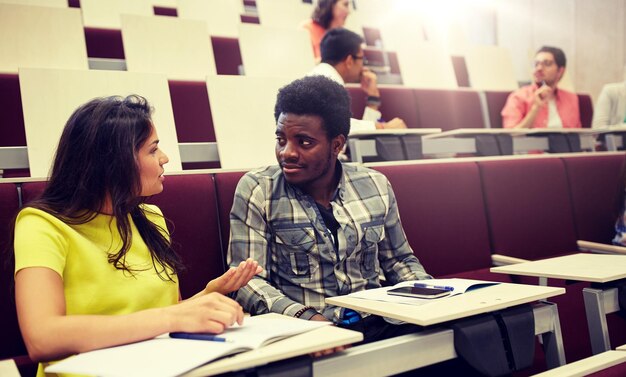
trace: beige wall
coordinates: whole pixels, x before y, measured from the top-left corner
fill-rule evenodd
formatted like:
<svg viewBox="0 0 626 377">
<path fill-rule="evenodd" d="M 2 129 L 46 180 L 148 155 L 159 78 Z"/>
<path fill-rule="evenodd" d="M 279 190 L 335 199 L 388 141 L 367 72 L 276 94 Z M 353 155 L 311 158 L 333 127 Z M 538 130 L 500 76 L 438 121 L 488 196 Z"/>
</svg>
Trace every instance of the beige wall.
<svg viewBox="0 0 626 377">
<path fill-rule="evenodd" d="M 497 43 L 510 49 L 516 69 L 516 74 L 519 81 L 530 80 L 530 63 L 535 51 L 542 45 L 552 45 L 560 47 L 565 51 L 568 59 L 568 70 L 577 92 L 587 92 L 595 99 L 605 83 L 625 80 L 626 50 L 626 0 L 509 0 L 497 2 Z"/>
</svg>

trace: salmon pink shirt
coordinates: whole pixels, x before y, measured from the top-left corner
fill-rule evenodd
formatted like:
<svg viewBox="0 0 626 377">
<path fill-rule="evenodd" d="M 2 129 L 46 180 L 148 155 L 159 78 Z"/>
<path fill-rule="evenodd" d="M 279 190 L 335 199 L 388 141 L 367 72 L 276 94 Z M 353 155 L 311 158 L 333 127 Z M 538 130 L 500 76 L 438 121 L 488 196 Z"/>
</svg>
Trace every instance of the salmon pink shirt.
<svg viewBox="0 0 626 377">
<path fill-rule="evenodd" d="M 502 119 L 504 128 L 512 128 L 522 120 L 530 110 L 534 100 L 534 92 L 540 87 L 536 84 L 532 84 L 523 87 L 511 93 L 508 98 L 504 107 L 501 112 Z M 556 103 L 556 107 L 564 128 L 581 128 L 578 97 L 577 94 L 558 88 L 555 94 Z M 538 112 L 536 117 L 531 128 L 546 128 L 548 124 L 548 104 L 545 104 Z"/>
</svg>

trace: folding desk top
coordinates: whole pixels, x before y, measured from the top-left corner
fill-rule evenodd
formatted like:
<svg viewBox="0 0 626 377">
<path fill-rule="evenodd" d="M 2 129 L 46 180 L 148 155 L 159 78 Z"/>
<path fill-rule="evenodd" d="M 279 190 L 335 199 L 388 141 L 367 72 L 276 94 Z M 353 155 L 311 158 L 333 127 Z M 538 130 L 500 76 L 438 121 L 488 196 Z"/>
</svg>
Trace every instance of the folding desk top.
<svg viewBox="0 0 626 377">
<path fill-rule="evenodd" d="M 248 24 L 240 24 L 239 29 L 239 41 L 242 59 L 246 76 L 265 77 L 284 77 L 295 79 L 303 77 L 314 68 L 315 62 L 308 32 L 303 29 L 288 29 L 268 27 L 260 25 Z"/>
<path fill-rule="evenodd" d="M 154 13 L 152 4 L 150 0 L 135 0 L 131 1 L 123 0 L 109 0 L 105 1 L 97 0 L 81 0 L 80 2 L 83 18 L 83 23 L 85 27 L 112 29 L 121 29 L 121 14 L 130 14 L 148 16 L 152 16 Z"/>
<path fill-rule="evenodd" d="M 265 26 L 285 28 L 294 29 L 298 29 L 300 24 L 304 21 L 310 18 L 314 8 L 311 4 L 290 0 L 256 0 L 256 4 L 259 17 L 261 24 Z"/>
<path fill-rule="evenodd" d="M 182 170 L 167 79 L 160 75 L 114 71 L 74 70 L 32 69 L 20 69 L 19 75 L 22 100 L 31 177 L 47 177 L 56 148 L 65 123 L 76 108 L 94 98 L 107 96 L 137 94 L 145 97 L 155 109 L 152 118 L 160 139 L 160 147 L 169 156 L 169 163 L 165 166 L 166 172 Z"/>
<path fill-rule="evenodd" d="M 243 370 L 257 366 L 264 365 L 269 363 L 344 345 L 358 342 L 363 339 L 362 333 L 333 326 L 326 326 L 321 328 L 291 337 L 279 341 L 248 352 L 241 353 L 231 357 L 215 361 L 194 370 L 183 376 L 190 377 L 213 375 L 232 371 Z M 269 314 L 272 315 L 281 316 L 277 314 Z"/>
<path fill-rule="evenodd" d="M 408 87 L 436 89 L 457 89 L 458 87 L 454 70 L 450 57 L 445 50 L 443 45 L 430 42 L 417 42 L 409 44 L 404 44 L 397 49 L 398 62 L 404 85 Z"/>
<path fill-rule="evenodd" d="M 0 72 L 11 73 L 18 73 L 18 67 L 88 69 L 88 64 L 86 47 L 80 9 L 71 8 L 42 7 L 23 5 L 0 4 L 0 68 Z"/>
<path fill-rule="evenodd" d="M 244 10 L 242 1 L 222 0 L 178 0 L 178 4 L 177 9 L 179 18 L 188 19 L 202 20 L 206 22 L 209 28 L 209 35 L 214 36 L 231 37 L 238 38 L 238 27 L 241 22 L 240 15 Z"/>
<path fill-rule="evenodd" d="M 561 288 L 505 283 L 501 283 L 454 296 L 437 299 L 423 305 L 410 305 L 339 296 L 326 299 L 326 303 L 396 319 L 422 326 L 428 326 L 475 315 L 494 311 L 517 305 L 525 304 L 566 293 L 565 289 Z"/>
<path fill-rule="evenodd" d="M 496 46 L 472 46 L 466 48 L 465 55 L 465 59 L 470 82 L 473 89 L 480 90 L 503 91 L 509 91 L 516 90 L 518 86 L 512 59 L 507 48 Z"/>
<path fill-rule="evenodd" d="M 220 159 L 222 169 L 245 169 L 276 164 L 275 150 L 276 140 L 276 122 L 274 118 L 274 106 L 279 88 L 289 83 L 288 79 L 279 78 L 217 75 L 208 77 L 207 82 L 207 87 Z"/>
<path fill-rule="evenodd" d="M 626 278 L 626 256 L 620 255 L 586 254 L 581 253 L 564 256 L 491 268 L 491 272 L 519 275 L 564 279 L 582 281 L 603 283 Z"/>
<path fill-rule="evenodd" d="M 189 20 L 171 17 L 166 17 L 127 15 L 121 15 L 122 36 L 126 62 L 128 71 L 164 74 L 171 80 L 188 80 L 205 81 L 207 75 L 215 75 L 216 71 L 212 46 L 206 22 L 197 20 Z"/>
</svg>

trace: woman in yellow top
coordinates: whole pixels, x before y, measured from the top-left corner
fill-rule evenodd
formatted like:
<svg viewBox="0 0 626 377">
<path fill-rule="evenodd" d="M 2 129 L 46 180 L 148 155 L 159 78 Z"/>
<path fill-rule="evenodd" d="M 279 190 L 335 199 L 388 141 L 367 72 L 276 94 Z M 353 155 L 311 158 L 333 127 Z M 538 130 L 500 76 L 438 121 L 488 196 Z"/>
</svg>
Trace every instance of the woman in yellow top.
<svg viewBox="0 0 626 377">
<path fill-rule="evenodd" d="M 57 360 L 76 353 L 148 339 L 164 333 L 176 331 L 218 333 L 232 325 L 243 321 L 242 308 L 233 300 L 223 295 L 244 286 L 254 274 L 261 271 L 256 262 L 249 260 L 208 283 L 205 289 L 187 300 L 179 301 L 177 272 L 183 267 L 179 257 L 172 249 L 163 216 L 157 207 L 143 204 L 144 199 L 163 190 L 163 166 L 169 159 L 158 147 L 159 140 L 151 120 L 151 108 L 144 98 L 138 96 L 96 98 L 77 109 L 68 120 L 60 140 L 48 184 L 41 198 L 28 204 L 17 216 L 14 238 L 16 304 L 21 331 L 30 356 L 35 361 Z"/>
</svg>

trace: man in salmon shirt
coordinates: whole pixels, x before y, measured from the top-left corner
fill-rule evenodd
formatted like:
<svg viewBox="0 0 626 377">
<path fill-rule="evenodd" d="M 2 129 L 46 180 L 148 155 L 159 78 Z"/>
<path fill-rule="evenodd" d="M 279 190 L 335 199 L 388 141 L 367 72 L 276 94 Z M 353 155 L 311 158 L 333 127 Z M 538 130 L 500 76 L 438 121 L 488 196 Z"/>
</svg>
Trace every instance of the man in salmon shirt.
<svg viewBox="0 0 626 377">
<path fill-rule="evenodd" d="M 501 113 L 504 128 L 581 128 L 579 109 L 578 96 L 574 93 L 556 87 L 565 72 L 566 66 L 566 56 L 560 48 L 545 46 L 539 49 L 535 56 L 533 75 L 534 83 L 523 87 L 511 93 Z"/>
</svg>

